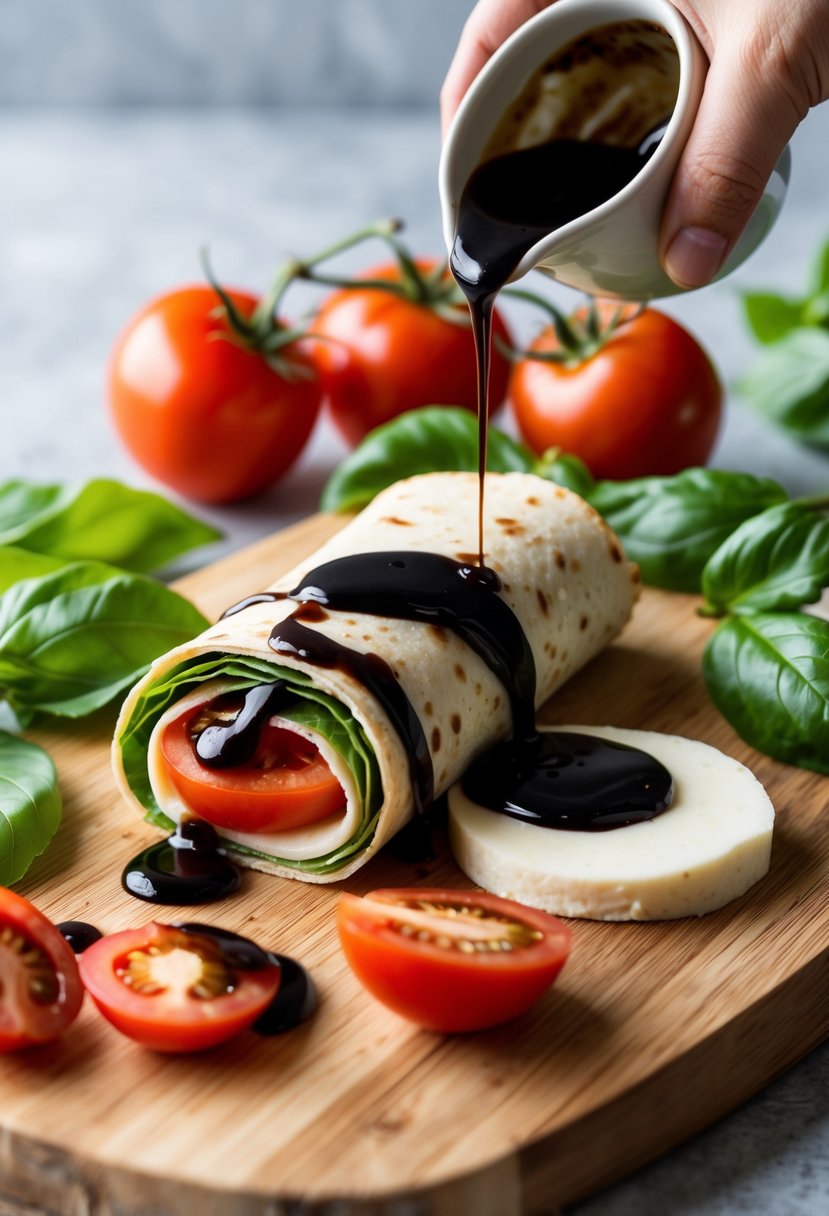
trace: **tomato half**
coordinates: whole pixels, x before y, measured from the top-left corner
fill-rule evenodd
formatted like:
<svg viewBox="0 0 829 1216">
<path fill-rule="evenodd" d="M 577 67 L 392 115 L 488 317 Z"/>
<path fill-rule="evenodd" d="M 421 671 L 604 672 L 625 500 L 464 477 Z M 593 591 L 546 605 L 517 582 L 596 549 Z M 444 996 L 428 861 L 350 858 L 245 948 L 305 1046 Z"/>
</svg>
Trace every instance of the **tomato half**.
<svg viewBox="0 0 829 1216">
<path fill-rule="evenodd" d="M 353 287 L 336 291 L 323 304 L 313 324 L 313 332 L 327 339 L 318 345 L 317 359 L 322 372 L 325 398 L 334 421 L 348 443 L 354 446 L 372 429 L 400 414 L 423 405 L 446 404 L 477 410 L 477 384 L 473 332 L 465 320 L 465 304 L 457 323 L 447 320 L 427 304 L 418 304 L 380 289 Z M 507 359 L 493 346 L 490 386 L 490 414 L 502 403 L 505 395 L 509 371 Z M 365 279 L 399 281 L 402 273 L 395 263 L 368 270 Z M 494 313 L 493 333 L 508 342 L 509 336 L 501 315 Z M 422 258 L 416 265 L 426 272 L 437 263 Z"/>
<path fill-rule="evenodd" d="M 313 743 L 293 731 L 266 723 L 261 730 L 255 752 L 248 763 L 227 768 L 207 767 L 197 757 L 193 738 L 194 728 L 210 707 L 197 707 L 185 712 L 169 724 L 161 736 L 160 744 L 169 777 L 177 791 L 195 814 L 217 827 L 243 832 L 285 831 L 319 821 L 345 808 L 345 795 L 339 782 Z"/>
<path fill-rule="evenodd" d="M 563 923 L 548 914 L 486 893 L 413 888 L 374 890 L 365 898 L 343 893 L 338 906 L 338 929 L 343 949 L 352 970 L 372 995 L 399 1014 L 431 1030 L 450 1032 L 479 1030 L 509 1020 L 531 1007 L 555 980 L 569 953 L 571 933 Z"/>
<path fill-rule="evenodd" d="M 200 1051 L 222 1043 L 251 1026 L 274 998 L 280 985 L 280 968 L 274 965 L 253 969 L 239 967 L 225 957 L 220 939 L 153 922 L 143 927 L 107 935 L 86 949 L 78 959 L 84 985 L 104 1017 L 123 1034 L 154 1050 L 171 1053 Z"/>
<path fill-rule="evenodd" d="M 537 454 L 555 446 L 581 457 L 596 478 L 625 479 L 648 475 L 668 475 L 706 462 L 716 440 L 721 417 L 722 387 L 708 356 L 691 334 L 669 316 L 649 308 L 621 324 L 593 354 L 559 364 L 525 358 L 514 364 L 508 395 L 523 438 Z M 530 351 L 559 350 L 559 341 L 550 326 L 531 344 Z M 605 322 L 615 310 L 615 305 L 603 304 L 599 311 Z"/>
<path fill-rule="evenodd" d="M 297 341 L 280 352 L 293 370 L 290 378 L 279 373 L 260 352 L 244 347 L 217 312 L 221 302 L 212 288 L 195 286 L 176 290 L 152 300 L 129 322 L 115 343 L 109 366 L 108 395 L 117 432 L 134 458 L 151 474 L 186 497 L 210 503 L 230 502 L 259 493 L 284 474 L 301 452 L 311 432 L 321 404 L 321 383 L 308 344 Z M 258 302 L 254 295 L 237 291 L 228 293 L 240 314 L 249 319 Z"/>
<path fill-rule="evenodd" d="M 77 1016 L 83 1002 L 83 989 L 74 953 L 57 928 L 30 903 L 6 888 L 0 888 L 0 1051 L 10 1051 L 50 1041 L 58 1036 Z"/>
</svg>

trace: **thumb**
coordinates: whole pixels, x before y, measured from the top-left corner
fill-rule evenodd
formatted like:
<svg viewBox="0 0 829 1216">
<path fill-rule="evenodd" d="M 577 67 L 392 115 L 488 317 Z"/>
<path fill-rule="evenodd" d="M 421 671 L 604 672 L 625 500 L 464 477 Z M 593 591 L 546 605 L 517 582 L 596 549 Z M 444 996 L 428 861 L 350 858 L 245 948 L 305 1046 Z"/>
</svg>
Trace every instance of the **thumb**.
<svg viewBox="0 0 829 1216">
<path fill-rule="evenodd" d="M 801 110 L 780 72 L 770 72 L 768 63 L 755 62 L 744 46 L 718 48 L 709 71 L 695 124 L 674 177 L 662 221 L 660 245 L 662 263 L 669 277 L 683 288 L 697 288 L 709 282 L 717 273 L 748 222 L 763 193 L 774 166 L 809 105 L 807 100 Z"/>
</svg>

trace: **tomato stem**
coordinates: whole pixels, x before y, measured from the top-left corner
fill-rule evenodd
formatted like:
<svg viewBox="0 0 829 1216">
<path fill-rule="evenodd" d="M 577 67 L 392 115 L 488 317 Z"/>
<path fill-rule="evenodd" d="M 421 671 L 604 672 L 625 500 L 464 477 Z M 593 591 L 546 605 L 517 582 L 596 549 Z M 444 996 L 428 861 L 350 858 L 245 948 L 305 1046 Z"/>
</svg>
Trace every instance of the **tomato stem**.
<svg viewBox="0 0 829 1216">
<path fill-rule="evenodd" d="M 544 350 L 504 348 L 503 353 L 513 360 L 523 359 L 568 366 L 577 366 L 597 354 L 620 327 L 639 316 L 646 305 L 640 303 L 630 312 L 631 306 L 621 302 L 608 321 L 603 324 L 594 297 L 589 297 L 584 318 L 575 315 L 567 316 L 546 298 L 525 289 L 511 288 L 504 293 L 540 308 L 548 315 L 558 342 L 558 348 Z"/>
</svg>

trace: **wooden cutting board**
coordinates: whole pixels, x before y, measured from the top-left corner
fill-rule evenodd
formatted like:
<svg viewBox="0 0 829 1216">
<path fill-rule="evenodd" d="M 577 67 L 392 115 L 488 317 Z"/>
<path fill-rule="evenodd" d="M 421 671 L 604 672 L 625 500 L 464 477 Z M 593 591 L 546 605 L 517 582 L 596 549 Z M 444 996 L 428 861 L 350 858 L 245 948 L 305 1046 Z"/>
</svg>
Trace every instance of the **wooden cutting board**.
<svg viewBox="0 0 829 1216">
<path fill-rule="evenodd" d="M 88 1004 L 62 1042 L 0 1063 L 0 1215 L 46 1211 L 67 1216 L 168 1216 L 501 1216 L 540 1216 L 630 1171 L 738 1104 L 829 1034 L 829 781 L 817 775 L 776 764 L 745 746 L 711 707 L 701 679 L 699 656 L 713 625 L 695 615 L 693 598 L 647 590 L 623 638 L 570 681 L 546 712 L 550 720 L 650 728 L 698 737 L 749 764 L 766 785 L 778 812 L 771 872 L 749 895 L 713 916 L 676 923 L 619 925 L 573 922 L 574 950 L 560 981 L 535 1010 L 501 1029 L 451 1039 L 420 1031 L 376 1004 L 350 975 L 337 943 L 332 919 L 341 884 L 323 888 L 247 872 L 241 894 L 198 915 L 303 960 L 317 981 L 322 1000 L 318 1016 L 288 1035 L 268 1040 L 250 1034 L 201 1057 L 161 1058 L 121 1038 Z M 117 794 L 107 757 L 112 714 L 38 735 L 57 760 L 66 809 L 59 835 L 18 889 L 55 920 L 88 919 L 107 932 L 145 923 L 152 912 L 120 890 L 120 869 L 157 832 L 137 819 Z M 183 580 L 181 586 L 210 617 L 300 560 L 342 524 L 320 515 Z M 417 869 L 381 855 L 344 886 L 359 893 L 386 885 L 469 885 L 448 856 Z M 176 919 L 177 910 L 157 909 L 159 919 Z"/>
</svg>

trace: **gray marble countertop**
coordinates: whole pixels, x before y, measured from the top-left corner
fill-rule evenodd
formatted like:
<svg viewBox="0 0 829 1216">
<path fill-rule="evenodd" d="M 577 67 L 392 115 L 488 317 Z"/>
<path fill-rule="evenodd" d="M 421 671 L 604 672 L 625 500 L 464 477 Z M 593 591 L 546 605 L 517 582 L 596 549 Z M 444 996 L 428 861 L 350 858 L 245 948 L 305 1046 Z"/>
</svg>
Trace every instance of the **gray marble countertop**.
<svg viewBox="0 0 829 1216">
<path fill-rule="evenodd" d="M 39 481 L 70 480 L 105 474 L 147 487 L 153 484 L 120 448 L 107 419 L 102 385 L 108 352 L 119 328 L 145 299 L 176 284 L 199 279 L 197 248 L 207 243 L 220 278 L 262 291 L 285 252 L 308 253 L 376 216 L 406 216 L 412 240 L 422 251 L 441 248 L 436 188 L 437 128 L 435 115 L 415 110 L 316 110 L 12 110 L 0 111 L 0 156 L 4 182 L 0 197 L 0 477 L 25 476 Z M 822 1047 L 734 1114 L 631 1178 L 571 1209 L 575 1216 L 738 1216 L 815 1216 L 829 1211 L 829 1045 Z M 770 285 L 796 294 L 805 280 L 811 255 L 826 235 L 828 107 L 808 118 L 794 140 L 794 174 L 789 198 L 775 235 L 731 280 L 666 305 L 710 348 L 728 385 L 747 369 L 755 352 L 740 317 L 738 288 Z M 314 510 L 322 483 L 345 449 L 324 421 L 303 459 L 278 487 L 254 502 L 203 511 L 223 529 L 226 539 L 211 555 L 240 546 Z M 721 467 L 744 468 L 777 477 L 794 494 L 827 489 L 829 460 L 791 444 L 731 399 L 714 462 Z M 372 255 L 367 251 L 342 263 L 355 270 Z M 527 336 L 525 316 L 514 316 L 518 333 Z"/>
</svg>

